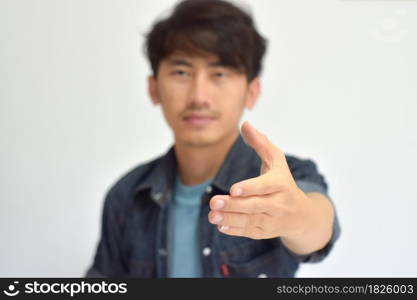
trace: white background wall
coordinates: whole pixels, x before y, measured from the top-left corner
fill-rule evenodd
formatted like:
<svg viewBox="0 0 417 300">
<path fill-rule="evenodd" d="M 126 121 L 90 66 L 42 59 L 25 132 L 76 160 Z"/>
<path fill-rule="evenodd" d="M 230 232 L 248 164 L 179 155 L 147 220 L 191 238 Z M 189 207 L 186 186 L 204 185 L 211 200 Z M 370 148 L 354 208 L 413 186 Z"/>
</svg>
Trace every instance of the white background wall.
<svg viewBox="0 0 417 300">
<path fill-rule="evenodd" d="M 128 169 L 165 152 L 173 141 L 159 109 L 152 106 L 147 95 L 145 81 L 150 70 L 141 50 L 143 38 L 155 17 L 170 8 L 174 1 L 102 0 L 0 0 L 0 276 L 81 277 L 92 261 L 98 238 L 103 197 L 108 187 Z M 330 257 L 322 264 L 302 266 L 297 276 L 417 276 L 417 224 L 416 159 L 417 61 L 417 1 L 258 0 L 245 2 L 251 7 L 260 30 L 270 41 L 262 77 L 263 91 L 258 107 L 244 116 L 285 151 L 301 157 L 314 159 L 327 180 L 340 217 L 343 233 Z"/>
</svg>

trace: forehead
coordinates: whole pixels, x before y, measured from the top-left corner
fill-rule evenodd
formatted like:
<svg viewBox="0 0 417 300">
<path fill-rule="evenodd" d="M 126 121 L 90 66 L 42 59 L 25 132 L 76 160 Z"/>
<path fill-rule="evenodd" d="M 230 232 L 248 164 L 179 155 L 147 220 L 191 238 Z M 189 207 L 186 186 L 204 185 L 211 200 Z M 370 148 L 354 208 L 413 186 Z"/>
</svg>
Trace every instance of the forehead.
<svg viewBox="0 0 417 300">
<path fill-rule="evenodd" d="M 212 65 L 220 65 L 219 59 L 217 55 L 209 53 L 203 53 L 193 54 L 180 51 L 176 51 L 166 56 L 163 60 L 163 62 L 174 65 L 183 64 L 192 66 L 198 64 L 203 64 L 211 66 Z"/>
</svg>

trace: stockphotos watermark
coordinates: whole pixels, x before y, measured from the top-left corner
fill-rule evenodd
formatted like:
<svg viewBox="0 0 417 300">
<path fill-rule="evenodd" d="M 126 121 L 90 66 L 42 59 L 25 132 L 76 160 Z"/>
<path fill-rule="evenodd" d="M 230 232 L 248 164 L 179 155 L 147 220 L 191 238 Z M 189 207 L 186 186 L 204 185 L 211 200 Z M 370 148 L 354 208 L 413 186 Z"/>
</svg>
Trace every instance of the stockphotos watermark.
<svg viewBox="0 0 417 300">
<path fill-rule="evenodd" d="M 104 281 L 93 283 L 82 281 L 78 283 L 61 283 L 55 282 L 51 283 L 45 282 L 41 283 L 35 280 L 31 282 L 26 282 L 22 285 L 19 285 L 19 281 L 15 281 L 6 288 L 3 293 L 8 296 L 13 297 L 23 293 L 26 294 L 64 294 L 73 297 L 79 294 L 127 294 L 127 283 L 108 283 Z"/>
</svg>

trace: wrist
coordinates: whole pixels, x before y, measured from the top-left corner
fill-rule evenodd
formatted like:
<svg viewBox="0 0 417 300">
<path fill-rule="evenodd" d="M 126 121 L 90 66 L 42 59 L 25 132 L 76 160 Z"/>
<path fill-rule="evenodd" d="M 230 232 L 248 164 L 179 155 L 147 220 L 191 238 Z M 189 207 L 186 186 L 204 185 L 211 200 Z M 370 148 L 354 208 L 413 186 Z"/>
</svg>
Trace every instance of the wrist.
<svg viewBox="0 0 417 300">
<path fill-rule="evenodd" d="M 334 213 L 333 208 L 329 200 L 323 195 L 319 193 L 308 193 L 306 194 L 300 190 L 303 196 L 299 196 L 302 201 L 303 210 L 300 214 L 300 226 L 297 231 L 281 237 L 283 244 L 293 252 L 300 254 L 309 254 L 323 248 L 331 238 L 332 231 L 333 215 Z"/>
</svg>

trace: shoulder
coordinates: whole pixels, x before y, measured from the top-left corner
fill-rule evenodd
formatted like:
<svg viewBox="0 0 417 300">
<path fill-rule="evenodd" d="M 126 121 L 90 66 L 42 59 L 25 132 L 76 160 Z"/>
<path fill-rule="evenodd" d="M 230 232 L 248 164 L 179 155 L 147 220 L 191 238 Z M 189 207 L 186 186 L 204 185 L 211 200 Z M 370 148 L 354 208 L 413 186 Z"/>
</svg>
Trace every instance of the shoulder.
<svg viewBox="0 0 417 300">
<path fill-rule="evenodd" d="M 162 158 L 162 155 L 153 159 L 143 163 L 137 165 L 132 167 L 120 175 L 108 189 L 106 193 L 105 204 L 109 209 L 116 209 L 119 207 L 126 207 L 131 199 L 133 199 L 134 194 L 137 187 L 142 185 L 148 181 L 153 171 L 158 164 Z"/>
<path fill-rule="evenodd" d="M 323 174 L 320 172 L 316 162 L 310 158 L 301 158 L 297 156 L 290 154 L 285 154 L 288 166 L 291 172 L 294 179 L 299 187 L 306 193 L 312 191 L 319 192 L 323 194 L 327 194 L 328 185 Z"/>
<path fill-rule="evenodd" d="M 285 155 L 287 162 L 288 165 L 293 175 L 300 176 L 308 172 L 317 172 L 317 167 L 316 163 L 313 159 L 309 158 L 301 158 L 301 157 L 286 153 Z"/>
</svg>

